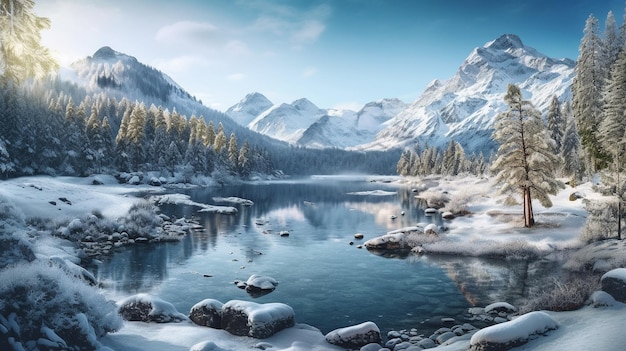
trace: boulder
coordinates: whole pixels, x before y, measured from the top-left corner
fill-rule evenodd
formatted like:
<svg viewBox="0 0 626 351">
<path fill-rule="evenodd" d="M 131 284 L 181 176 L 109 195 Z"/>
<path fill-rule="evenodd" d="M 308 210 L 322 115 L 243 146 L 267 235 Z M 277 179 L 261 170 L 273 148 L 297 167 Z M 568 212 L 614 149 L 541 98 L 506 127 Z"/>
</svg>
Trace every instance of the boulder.
<svg viewBox="0 0 626 351">
<path fill-rule="evenodd" d="M 190 320 L 197 324 L 197 325 L 220 329 L 222 326 L 222 310 L 223 304 L 219 301 L 212 299 L 206 299 L 196 304 L 191 308 L 189 316 Z"/>
<path fill-rule="evenodd" d="M 123 319 L 130 321 L 155 322 L 158 323 L 179 322 L 188 318 L 186 316 L 178 312 L 172 304 L 157 297 L 146 294 L 138 294 L 132 296 L 121 302 L 118 312 Z"/>
<path fill-rule="evenodd" d="M 371 343 L 380 343 L 380 331 L 377 325 L 372 322 L 365 322 L 358 325 L 337 329 L 326 334 L 325 338 L 328 343 L 349 349 L 358 349 Z"/>
<path fill-rule="evenodd" d="M 223 305 L 222 312 L 222 328 L 232 334 L 240 336 L 248 336 L 261 339 L 267 338 L 284 329 L 289 328 L 295 325 L 295 314 L 292 308 L 286 304 L 276 303 L 259 304 L 252 302 L 236 300 L 232 300 Z"/>
<path fill-rule="evenodd" d="M 534 311 L 507 322 L 484 328 L 473 334 L 470 340 L 470 351 L 485 351 L 508 350 L 524 344 L 530 340 L 538 337 L 558 328 L 556 321 L 546 313 L 541 311 Z"/>
<path fill-rule="evenodd" d="M 236 286 L 242 289 L 245 289 L 248 294 L 252 297 L 255 298 L 263 296 L 275 290 L 278 284 L 278 281 L 272 277 L 259 275 L 251 275 L 246 282 L 238 280 L 235 281 Z"/>
<path fill-rule="evenodd" d="M 611 295 L 615 300 L 622 302 L 626 302 L 626 268 L 618 268 L 610 271 L 604 274 L 601 279 L 602 289 L 604 291 Z"/>
</svg>

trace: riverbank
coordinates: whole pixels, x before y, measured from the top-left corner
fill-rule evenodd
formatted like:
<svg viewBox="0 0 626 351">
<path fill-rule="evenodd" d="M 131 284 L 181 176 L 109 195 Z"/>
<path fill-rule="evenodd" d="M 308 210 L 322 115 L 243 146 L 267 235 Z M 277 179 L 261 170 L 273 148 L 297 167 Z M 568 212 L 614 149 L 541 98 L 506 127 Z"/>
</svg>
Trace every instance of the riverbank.
<svg viewBox="0 0 626 351">
<path fill-rule="evenodd" d="M 507 208 L 505 212 L 492 195 L 492 187 L 488 179 L 467 178 L 463 179 L 429 179 L 429 191 L 435 196 L 446 195 L 457 200 L 457 206 L 464 206 L 469 214 L 445 223 L 448 230 L 440 234 L 446 237 L 448 252 L 450 247 L 456 247 L 454 253 L 473 255 L 478 248 L 488 246 L 497 248 L 512 242 L 524 242 L 538 249 L 556 252 L 582 246 L 577 237 L 586 217 L 581 201 L 568 201 L 572 189 L 566 189 L 554 199 L 555 206 L 550 209 L 536 208 L 538 225 L 542 232 L 537 233 L 519 226 L 516 216 L 520 213 L 518 208 Z M 100 211 L 104 216 L 112 218 L 123 216 L 138 199 L 131 195 L 135 192 L 154 192 L 160 190 L 156 187 L 120 185 L 113 179 L 105 178 L 102 184 L 94 185 L 89 178 L 67 178 L 29 177 L 0 182 L 0 195 L 21 211 L 23 217 L 36 217 L 57 220 L 61 217 L 80 217 L 92 211 Z M 224 350 L 239 350 L 253 347 L 262 341 L 249 338 L 232 336 L 222 331 L 198 327 L 188 323 L 160 325 L 126 321 L 120 330 L 101 339 L 103 345 L 119 351 L 128 350 L 187 350 L 200 341 L 212 340 Z M 624 319 L 616 320 L 622 311 L 621 304 L 616 304 L 613 308 L 597 309 L 585 308 L 578 311 L 553 313 L 565 328 L 558 329 L 590 335 L 590 325 L 595 325 L 603 331 L 603 337 L 610 339 L 613 330 L 606 321 L 621 325 Z M 301 325 L 281 332 L 264 341 L 273 346 L 271 350 L 339 350 L 325 342 L 322 332 Z M 80 254 L 72 243 L 50 236 L 37 238 L 35 245 L 38 259 L 62 256 L 76 263 Z M 574 189 L 588 197 L 597 196 L 593 191 L 590 184 L 584 184 Z M 548 336 L 564 340 L 553 340 L 552 346 L 572 339 L 559 333 Z M 420 187 L 420 180 L 410 180 L 414 183 L 398 183 L 399 186 Z M 577 322 L 577 317 L 589 320 L 589 326 Z M 613 261 L 606 259 L 605 269 L 610 269 Z M 575 338 L 582 345 L 592 345 L 579 338 Z M 612 339 L 619 339 L 622 335 L 616 332 Z M 462 349 L 464 341 L 460 339 L 458 349 Z M 423 192 L 415 195 L 425 197 L 429 194 Z"/>
</svg>

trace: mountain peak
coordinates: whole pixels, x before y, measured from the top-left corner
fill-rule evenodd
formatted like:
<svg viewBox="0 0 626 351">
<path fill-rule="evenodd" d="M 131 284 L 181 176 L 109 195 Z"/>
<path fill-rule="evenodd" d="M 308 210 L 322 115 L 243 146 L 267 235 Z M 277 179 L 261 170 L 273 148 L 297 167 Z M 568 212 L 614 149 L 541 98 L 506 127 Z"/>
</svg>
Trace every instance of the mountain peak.
<svg viewBox="0 0 626 351">
<path fill-rule="evenodd" d="M 117 57 L 120 53 L 114 50 L 110 47 L 108 46 L 104 46 L 99 49 L 94 53 L 93 58 L 105 59 L 109 59 Z"/>
<path fill-rule="evenodd" d="M 515 49 L 524 48 L 524 45 L 521 40 L 517 35 L 511 34 L 505 34 L 494 40 L 489 42 L 484 46 L 487 48 L 497 49 L 500 50 Z"/>
</svg>

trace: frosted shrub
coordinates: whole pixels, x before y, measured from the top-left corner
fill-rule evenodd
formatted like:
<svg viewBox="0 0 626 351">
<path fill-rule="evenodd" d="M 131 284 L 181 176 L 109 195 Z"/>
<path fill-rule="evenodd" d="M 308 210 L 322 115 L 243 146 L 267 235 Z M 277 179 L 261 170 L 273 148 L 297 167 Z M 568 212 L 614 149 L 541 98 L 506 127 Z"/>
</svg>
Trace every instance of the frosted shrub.
<svg viewBox="0 0 626 351">
<path fill-rule="evenodd" d="M 105 299 L 97 290 L 76 279 L 69 276 L 60 268 L 37 261 L 33 263 L 18 265 L 0 272 L 0 344 L 0 349 L 5 350 L 16 349 L 8 345 L 11 339 L 23 346 L 38 344 L 48 349 L 96 350 L 100 345 L 96 339 L 120 328 L 122 324 L 114 303 Z"/>
<path fill-rule="evenodd" d="M 617 228 L 618 208 L 616 199 L 612 198 L 601 201 L 585 201 L 585 206 L 589 214 L 583 230 L 581 232 L 581 240 L 589 243 L 590 242 L 617 237 Z"/>
<path fill-rule="evenodd" d="M 163 222 L 162 218 L 158 216 L 156 207 L 148 201 L 141 201 L 132 206 L 126 216 L 121 219 L 124 226 L 124 230 L 128 233 L 129 238 L 133 238 L 144 237 L 149 238 L 157 235 L 157 230 Z"/>
<path fill-rule="evenodd" d="M 578 275 L 573 275 L 566 278 L 554 278 L 553 284 L 530 292 L 525 304 L 520 307 L 520 315 L 532 311 L 542 310 L 557 311 L 566 311 L 578 309 L 584 304 L 594 291 L 601 290 L 600 277 L 588 274 L 582 274 Z"/>
<path fill-rule="evenodd" d="M 24 224 L 24 216 L 22 212 L 17 208 L 7 199 L 1 196 L 0 197 L 0 229 L 4 229 L 7 225 L 12 226 L 19 226 Z"/>
</svg>

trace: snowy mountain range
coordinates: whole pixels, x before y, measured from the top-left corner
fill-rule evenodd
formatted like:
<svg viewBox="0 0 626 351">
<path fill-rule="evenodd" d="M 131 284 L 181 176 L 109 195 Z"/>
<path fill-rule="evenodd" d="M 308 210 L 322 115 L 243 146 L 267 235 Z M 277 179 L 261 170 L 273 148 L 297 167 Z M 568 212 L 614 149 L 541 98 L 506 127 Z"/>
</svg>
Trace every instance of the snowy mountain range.
<svg viewBox="0 0 626 351">
<path fill-rule="evenodd" d="M 430 83 L 423 93 L 410 106 L 397 99 L 386 99 L 366 104 L 360 111 L 321 109 L 304 98 L 289 104 L 274 105 L 260 93 L 249 94 L 225 113 L 232 118 L 254 131 L 297 145 L 320 148 L 327 147 L 363 150 L 385 150 L 413 145 L 418 141 L 421 145 L 444 146 L 452 137 L 469 152 L 494 150 L 496 146 L 491 139 L 494 117 L 507 108 L 503 100 L 508 84 L 518 84 L 526 98 L 545 114 L 552 98 L 556 96 L 562 101 L 571 100 L 570 88 L 574 75 L 575 62 L 569 59 L 556 59 L 550 58 L 523 44 L 518 36 L 506 34 L 473 50 L 464 61 L 454 76 L 447 80 L 436 80 Z"/>
<path fill-rule="evenodd" d="M 92 55 L 73 63 L 69 67 L 61 68 L 60 78 L 73 83 L 84 90 L 88 94 L 105 94 L 110 97 L 118 100 L 125 98 L 131 101 L 141 101 L 147 106 L 153 105 L 176 111 L 188 117 L 195 116 L 203 116 L 207 121 L 212 121 L 216 127 L 221 122 L 226 131 L 235 133 L 240 140 L 247 140 L 252 143 L 264 147 L 268 145 L 279 146 L 284 146 L 283 143 L 262 135 L 242 126 L 223 113 L 207 107 L 185 90 L 166 74 L 156 69 L 139 62 L 135 57 L 116 51 L 106 46 L 99 49 Z"/>
<path fill-rule="evenodd" d="M 452 138 L 461 144 L 468 152 L 494 150 L 495 146 L 491 140 L 494 117 L 507 109 L 503 99 L 509 83 L 518 85 L 522 91 L 525 99 L 530 100 L 542 113 L 546 113 L 551 100 L 555 95 L 562 101 L 571 100 L 570 88 L 573 80 L 575 62 L 569 59 L 556 59 L 550 58 L 523 44 L 518 36 L 507 34 L 487 43 L 483 47 L 475 48 L 465 60 L 452 78 L 444 81 L 436 80 L 430 83 L 421 96 L 407 108 L 387 123 L 387 127 L 378 134 L 373 142 L 358 147 L 362 149 L 387 149 L 402 146 L 410 146 L 419 141 L 421 145 L 442 146 Z"/>
<path fill-rule="evenodd" d="M 345 109 L 321 109 L 306 98 L 296 100 L 291 103 L 274 104 L 259 92 L 246 95 L 242 100 L 227 110 L 226 114 L 242 125 L 246 126 L 253 131 L 296 145 L 314 148 L 349 148 L 369 142 L 384 128 L 384 123 L 408 106 L 398 99 L 385 99 L 367 104 L 358 112 Z"/>
</svg>

